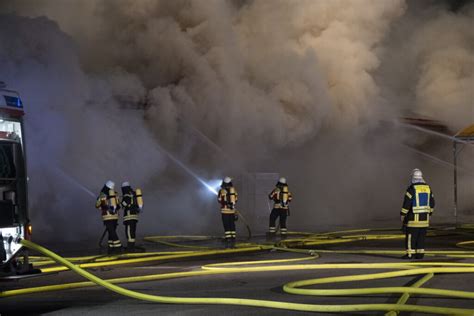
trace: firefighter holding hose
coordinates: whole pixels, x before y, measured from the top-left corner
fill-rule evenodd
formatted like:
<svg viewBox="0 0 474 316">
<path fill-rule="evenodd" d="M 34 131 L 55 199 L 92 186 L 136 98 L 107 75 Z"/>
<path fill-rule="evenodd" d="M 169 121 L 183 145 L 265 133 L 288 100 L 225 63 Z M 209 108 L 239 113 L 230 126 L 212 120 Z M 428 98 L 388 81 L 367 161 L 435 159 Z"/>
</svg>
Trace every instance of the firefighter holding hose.
<svg viewBox="0 0 474 316">
<path fill-rule="evenodd" d="M 102 219 L 107 231 L 108 235 L 108 253 L 112 254 L 121 252 L 122 245 L 118 236 L 116 230 L 118 223 L 118 213 L 119 209 L 117 195 L 114 189 L 115 183 L 109 180 L 105 184 L 100 192 L 98 197 L 96 201 L 96 208 L 102 212 Z"/>
<path fill-rule="evenodd" d="M 226 248 L 233 248 L 235 245 L 236 234 L 235 221 L 237 220 L 237 216 L 235 206 L 238 199 L 238 195 L 230 177 L 225 177 L 222 182 L 221 187 L 218 193 L 217 199 L 220 206 L 223 225 L 224 227 Z"/>
<path fill-rule="evenodd" d="M 427 229 L 429 226 L 429 220 L 434 210 L 435 202 L 432 190 L 429 185 L 425 183 L 422 172 L 418 169 L 414 169 L 412 173 L 411 185 L 408 188 L 405 194 L 403 205 L 401 212 L 401 220 L 404 226 L 404 230 L 406 235 L 406 253 L 403 258 L 406 259 L 410 259 L 414 257 L 416 259 L 422 259 L 424 256 L 425 238 Z"/>
<path fill-rule="evenodd" d="M 287 234 L 287 227 L 286 222 L 289 215 L 289 204 L 292 199 L 292 195 L 289 190 L 286 178 L 281 177 L 275 187 L 269 195 L 269 199 L 273 201 L 274 205 L 270 215 L 269 226 L 268 239 L 274 239 L 276 232 L 276 221 L 279 217 L 280 226 L 280 230 L 281 238 L 286 238 Z"/>
<path fill-rule="evenodd" d="M 127 251 L 135 251 L 136 229 L 139 217 L 139 214 L 143 208 L 143 201 L 141 189 L 138 188 L 134 190 L 131 186 L 129 182 L 123 182 L 121 188 L 122 186 L 122 194 L 121 205 L 124 209 L 124 213 L 123 222 L 125 226 L 125 230 L 127 241 Z"/>
</svg>

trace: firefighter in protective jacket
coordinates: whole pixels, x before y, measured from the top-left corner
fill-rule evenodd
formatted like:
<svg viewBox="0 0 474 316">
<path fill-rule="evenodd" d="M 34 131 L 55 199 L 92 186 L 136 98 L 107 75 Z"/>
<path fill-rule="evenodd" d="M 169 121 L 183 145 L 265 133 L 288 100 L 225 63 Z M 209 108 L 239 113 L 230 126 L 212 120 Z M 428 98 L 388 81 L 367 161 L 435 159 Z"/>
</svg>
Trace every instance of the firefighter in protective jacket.
<svg viewBox="0 0 474 316">
<path fill-rule="evenodd" d="M 118 223 L 118 212 L 119 208 L 118 204 L 117 195 L 114 189 L 114 182 L 109 180 L 105 184 L 100 193 L 96 201 L 96 206 L 102 213 L 102 219 L 107 231 L 108 235 L 108 253 L 116 253 L 121 251 L 121 243 L 118 237 L 116 230 Z"/>
<path fill-rule="evenodd" d="M 435 202 L 432 190 L 429 185 L 425 183 L 422 173 L 419 169 L 413 169 L 411 184 L 408 188 L 405 194 L 403 205 L 401 212 L 401 219 L 403 223 L 406 235 L 406 255 L 402 258 L 409 259 L 413 257 L 416 259 L 422 259 L 424 256 L 425 238 L 427 229 L 429 226 L 429 220 L 434 210 Z"/>
<path fill-rule="evenodd" d="M 279 216 L 280 219 L 280 232 L 282 238 L 286 238 L 287 232 L 286 220 L 289 213 L 289 204 L 292 199 L 292 195 L 288 187 L 286 179 L 282 177 L 279 180 L 275 188 L 269 195 L 269 199 L 273 201 L 274 205 L 270 215 L 268 237 L 273 238 L 276 233 L 276 221 Z"/>
<path fill-rule="evenodd" d="M 236 234 L 235 221 L 237 217 L 235 206 L 238 199 L 238 195 L 233 185 L 230 177 L 225 177 L 221 185 L 221 188 L 218 193 L 217 199 L 220 204 L 222 220 L 224 228 L 225 234 L 226 247 L 233 247 L 235 244 Z"/>
<path fill-rule="evenodd" d="M 143 200 L 142 196 L 141 189 L 137 188 L 134 191 L 128 182 L 122 182 L 122 194 L 121 205 L 124 209 L 124 213 L 123 222 L 125 226 L 125 231 L 127 239 L 127 250 L 133 251 L 135 248 L 136 230 L 139 214 L 143 207 Z"/>
</svg>

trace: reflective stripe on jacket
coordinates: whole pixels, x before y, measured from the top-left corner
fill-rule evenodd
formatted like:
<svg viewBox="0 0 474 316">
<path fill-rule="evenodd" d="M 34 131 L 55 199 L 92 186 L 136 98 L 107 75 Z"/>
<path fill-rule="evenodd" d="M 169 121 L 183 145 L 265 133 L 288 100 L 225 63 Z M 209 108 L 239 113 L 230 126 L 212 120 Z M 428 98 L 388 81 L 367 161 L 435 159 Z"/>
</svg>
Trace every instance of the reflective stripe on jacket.
<svg viewBox="0 0 474 316">
<path fill-rule="evenodd" d="M 431 190 L 430 186 L 425 183 L 415 183 L 410 185 L 405 194 L 403 205 L 401 212 L 401 216 L 406 216 L 405 220 L 407 227 L 429 227 L 429 221 L 430 217 L 434 210 L 435 203 L 434 196 Z"/>
</svg>

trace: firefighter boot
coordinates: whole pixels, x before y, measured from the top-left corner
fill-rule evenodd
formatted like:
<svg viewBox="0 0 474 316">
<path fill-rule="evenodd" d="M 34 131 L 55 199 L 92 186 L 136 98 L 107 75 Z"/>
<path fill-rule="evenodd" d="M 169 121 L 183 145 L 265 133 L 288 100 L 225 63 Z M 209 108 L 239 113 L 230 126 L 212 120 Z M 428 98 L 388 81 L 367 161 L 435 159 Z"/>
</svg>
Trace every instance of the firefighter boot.
<svg viewBox="0 0 474 316">
<path fill-rule="evenodd" d="M 415 254 L 415 259 L 423 259 L 424 257 L 424 253 L 419 253 Z"/>
<path fill-rule="evenodd" d="M 266 236 L 266 240 L 269 241 L 274 241 L 275 237 L 275 233 L 273 232 L 267 232 Z"/>
<path fill-rule="evenodd" d="M 136 251 L 135 244 L 134 242 L 128 242 L 127 245 L 126 251 L 129 252 L 134 252 Z"/>
<path fill-rule="evenodd" d="M 230 247 L 230 240 L 229 238 L 225 238 L 224 241 L 224 247 L 225 249 L 229 249 Z"/>
</svg>

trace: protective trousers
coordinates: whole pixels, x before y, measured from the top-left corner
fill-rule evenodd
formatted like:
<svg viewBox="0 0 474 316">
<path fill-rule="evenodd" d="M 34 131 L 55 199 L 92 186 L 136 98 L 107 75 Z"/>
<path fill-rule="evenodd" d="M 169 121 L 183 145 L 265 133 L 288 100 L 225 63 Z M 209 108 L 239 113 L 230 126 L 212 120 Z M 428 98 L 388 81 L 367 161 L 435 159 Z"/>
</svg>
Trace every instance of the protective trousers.
<svg viewBox="0 0 474 316">
<path fill-rule="evenodd" d="M 235 225 L 235 214 L 222 214 L 222 220 L 224 228 L 225 234 L 225 238 L 227 241 L 230 240 L 235 240 L 236 236 Z"/>
<path fill-rule="evenodd" d="M 137 220 L 127 220 L 129 221 L 124 221 L 125 228 L 125 232 L 127 239 L 127 248 L 132 249 L 130 248 L 134 248 L 135 244 L 136 232 Z"/>
<path fill-rule="evenodd" d="M 276 221 L 279 216 L 280 219 L 280 232 L 282 236 L 286 237 L 287 233 L 287 228 L 286 223 L 288 211 L 287 209 L 277 208 L 273 208 L 273 209 L 270 215 L 269 229 L 269 233 L 271 234 L 275 234 L 276 232 Z"/>
<path fill-rule="evenodd" d="M 406 237 L 405 241 L 406 245 L 406 249 L 408 257 L 415 255 L 419 257 L 424 255 L 425 239 L 427 228 L 425 227 L 421 228 L 415 227 L 406 227 Z"/>
<path fill-rule="evenodd" d="M 117 226 L 119 221 L 115 220 L 108 220 L 103 222 L 107 230 L 108 234 L 108 251 L 111 252 L 115 252 L 115 251 L 120 249 L 121 247 L 121 243 L 116 231 Z"/>
</svg>

